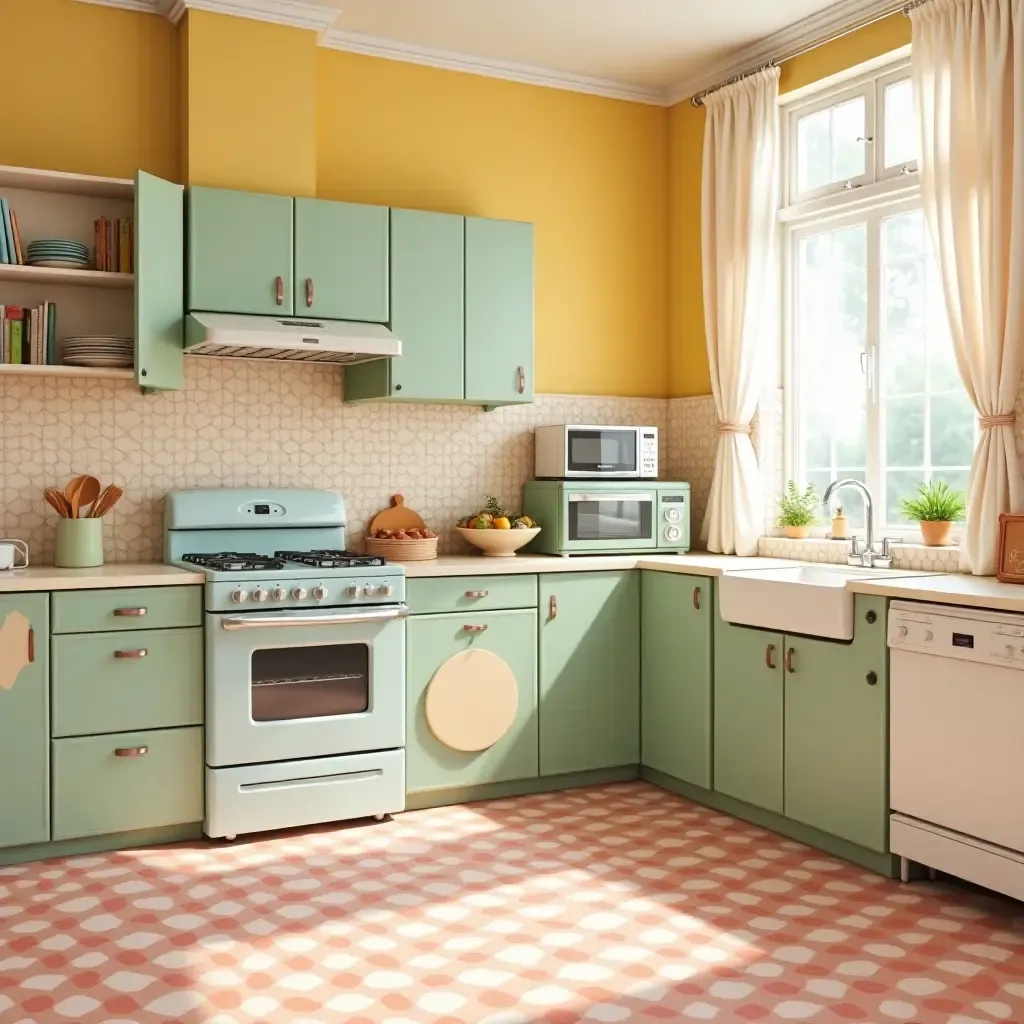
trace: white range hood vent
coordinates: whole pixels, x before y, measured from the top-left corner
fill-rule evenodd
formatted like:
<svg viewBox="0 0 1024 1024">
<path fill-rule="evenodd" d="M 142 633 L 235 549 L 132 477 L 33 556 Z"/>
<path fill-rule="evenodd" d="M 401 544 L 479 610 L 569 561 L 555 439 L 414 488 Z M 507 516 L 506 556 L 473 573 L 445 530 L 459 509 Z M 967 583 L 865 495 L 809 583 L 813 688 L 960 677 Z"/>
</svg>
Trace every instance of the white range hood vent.
<svg viewBox="0 0 1024 1024">
<path fill-rule="evenodd" d="M 185 348 L 187 354 L 232 358 L 348 364 L 401 355 L 401 341 L 385 326 L 361 322 L 195 312 L 187 316 Z"/>
</svg>

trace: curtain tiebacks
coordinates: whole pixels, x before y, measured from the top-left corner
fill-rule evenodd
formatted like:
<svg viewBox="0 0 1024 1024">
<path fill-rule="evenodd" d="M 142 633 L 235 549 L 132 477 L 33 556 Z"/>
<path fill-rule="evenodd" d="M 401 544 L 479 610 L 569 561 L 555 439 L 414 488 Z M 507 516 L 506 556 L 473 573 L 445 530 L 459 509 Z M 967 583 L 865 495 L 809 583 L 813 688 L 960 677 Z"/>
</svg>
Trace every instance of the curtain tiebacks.
<svg viewBox="0 0 1024 1024">
<path fill-rule="evenodd" d="M 1013 426 L 1015 419 L 1015 412 L 1008 413 L 990 416 L 981 416 L 979 419 L 979 424 L 982 429 L 989 429 L 1004 426 Z"/>
<path fill-rule="evenodd" d="M 751 424 L 742 425 L 719 422 L 717 428 L 719 433 L 751 434 L 752 429 Z"/>
</svg>

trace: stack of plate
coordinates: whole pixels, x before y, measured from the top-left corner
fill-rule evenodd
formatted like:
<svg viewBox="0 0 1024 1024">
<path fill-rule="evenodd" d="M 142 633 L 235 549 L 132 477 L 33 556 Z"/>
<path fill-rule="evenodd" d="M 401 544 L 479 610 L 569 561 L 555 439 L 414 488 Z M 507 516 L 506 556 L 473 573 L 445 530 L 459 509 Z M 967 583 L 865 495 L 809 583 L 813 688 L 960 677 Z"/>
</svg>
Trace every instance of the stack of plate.
<svg viewBox="0 0 1024 1024">
<path fill-rule="evenodd" d="M 109 336 L 79 336 L 65 338 L 63 345 L 63 362 L 67 365 L 101 367 L 133 367 L 134 345 L 132 338 Z"/>
<path fill-rule="evenodd" d="M 90 263 L 88 247 L 76 241 L 63 239 L 43 239 L 29 242 L 27 248 L 27 263 L 34 266 L 77 269 L 87 269 Z"/>
</svg>

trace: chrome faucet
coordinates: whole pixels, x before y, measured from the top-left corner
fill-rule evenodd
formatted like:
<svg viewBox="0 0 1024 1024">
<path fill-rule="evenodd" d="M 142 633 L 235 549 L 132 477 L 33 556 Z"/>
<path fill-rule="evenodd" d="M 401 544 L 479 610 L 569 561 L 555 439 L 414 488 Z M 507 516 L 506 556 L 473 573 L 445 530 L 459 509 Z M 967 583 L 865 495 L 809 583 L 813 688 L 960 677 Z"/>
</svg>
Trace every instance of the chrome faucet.
<svg viewBox="0 0 1024 1024">
<path fill-rule="evenodd" d="M 833 494 L 844 487 L 854 487 L 862 493 L 865 502 L 866 518 L 866 549 L 862 552 L 858 549 L 857 538 L 853 538 L 850 553 L 847 560 L 849 564 L 871 567 L 876 559 L 881 557 L 874 551 L 873 522 L 873 501 L 871 493 L 865 484 L 858 480 L 850 478 L 844 478 L 832 481 L 827 487 L 822 498 L 822 503 L 825 509 L 829 509 L 830 500 Z"/>
</svg>

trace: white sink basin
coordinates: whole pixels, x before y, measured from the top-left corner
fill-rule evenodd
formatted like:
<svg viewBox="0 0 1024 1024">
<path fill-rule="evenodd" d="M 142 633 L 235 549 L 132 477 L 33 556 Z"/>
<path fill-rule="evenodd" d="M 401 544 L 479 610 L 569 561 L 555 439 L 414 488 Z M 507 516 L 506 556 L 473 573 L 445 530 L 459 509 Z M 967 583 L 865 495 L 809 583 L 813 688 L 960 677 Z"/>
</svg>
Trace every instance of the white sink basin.
<svg viewBox="0 0 1024 1024">
<path fill-rule="evenodd" d="M 766 569 L 726 571 L 719 579 L 719 612 L 727 622 L 787 632 L 838 639 L 851 640 L 854 634 L 854 595 L 845 589 L 846 581 L 894 574 L 892 570 L 832 565 L 815 565 Z"/>
</svg>

